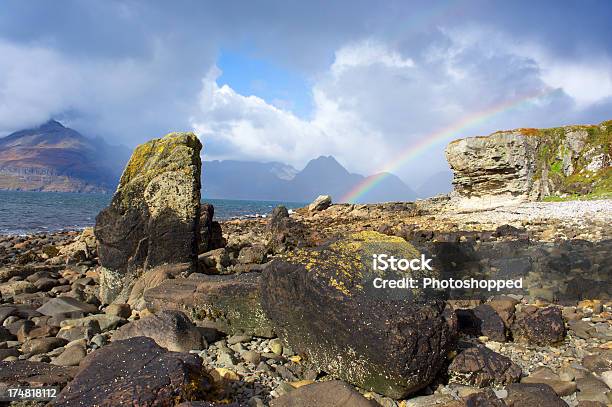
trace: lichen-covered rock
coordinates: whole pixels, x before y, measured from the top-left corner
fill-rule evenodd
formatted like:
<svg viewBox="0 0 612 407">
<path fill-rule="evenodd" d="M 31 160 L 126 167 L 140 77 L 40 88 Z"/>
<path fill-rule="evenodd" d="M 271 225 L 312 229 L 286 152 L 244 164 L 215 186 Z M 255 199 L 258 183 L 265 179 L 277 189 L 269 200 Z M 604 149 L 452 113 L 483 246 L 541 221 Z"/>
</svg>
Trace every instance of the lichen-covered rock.
<svg viewBox="0 0 612 407">
<path fill-rule="evenodd" d="M 563 341 L 566 334 L 566 329 L 560 308 L 555 307 L 549 307 L 538 309 L 533 312 L 522 312 L 518 314 L 511 328 L 514 340 L 521 341 L 542 345 L 548 345 L 558 343 Z"/>
<path fill-rule="evenodd" d="M 137 147 L 123 173 L 119 185 L 110 205 L 97 216 L 94 232 L 98 242 L 98 253 L 101 266 L 100 280 L 101 286 L 100 295 L 103 302 L 112 302 L 121 292 L 123 301 L 127 300 L 130 284 L 134 277 L 143 270 L 167 263 L 190 263 L 196 271 L 199 234 L 200 189 L 201 162 L 200 155 L 201 143 L 193 133 L 172 133 L 160 139 L 155 139 Z"/>
<path fill-rule="evenodd" d="M 463 351 L 457 355 L 449 367 L 449 371 L 452 381 L 482 387 L 494 385 L 503 385 L 516 382 L 520 379 L 522 372 L 520 367 L 514 363 L 508 358 L 489 349 L 484 346 L 474 346 Z"/>
<path fill-rule="evenodd" d="M 116 341 L 141 336 L 152 338 L 159 345 L 171 351 L 180 352 L 187 352 L 191 350 L 199 350 L 203 348 L 202 335 L 189 319 L 183 312 L 171 310 L 164 310 L 154 315 L 131 322 L 119 328 L 112 336 L 112 340 Z"/>
<path fill-rule="evenodd" d="M 260 273 L 252 272 L 243 274 L 231 275 L 193 275 L 189 278 L 167 280 L 155 288 L 146 291 L 144 296 L 147 309 L 156 312 L 169 309 L 183 311 L 193 320 L 200 320 L 204 319 L 215 320 L 218 329 L 228 334 L 244 334 L 265 337 L 273 337 L 272 324 L 264 314 L 260 300 L 259 283 Z"/>
<path fill-rule="evenodd" d="M 197 355 L 167 351 L 159 346 L 150 338 L 139 337 L 115 342 L 90 354 L 81 362 L 78 374 L 62 391 L 54 402 L 56 407 L 81 406 L 120 406 L 124 405 L 145 406 L 173 406 L 183 401 L 202 397 L 210 382 L 203 372 L 201 359 Z"/>
<path fill-rule="evenodd" d="M 442 365 L 453 341 L 456 328 L 455 320 L 451 314 L 446 318 L 444 301 L 439 298 L 440 293 L 426 292 L 421 289 L 393 289 L 373 288 L 373 279 L 377 277 L 388 278 L 411 277 L 415 279 L 435 275 L 435 271 L 404 272 L 372 271 L 372 255 L 382 253 L 408 259 L 420 257 L 420 252 L 403 239 L 372 232 L 361 232 L 310 250 L 299 249 L 286 255 L 282 261 L 274 260 L 264 272 L 261 284 L 263 308 L 274 324 L 276 332 L 295 351 L 303 355 L 320 369 L 358 386 L 398 399 L 422 388 L 432 380 Z"/>
<path fill-rule="evenodd" d="M 446 149 L 446 157 L 454 173 L 454 187 L 455 203 L 461 207 L 488 207 L 504 204 L 541 199 L 551 196 L 563 198 L 578 195 L 587 195 L 597 197 L 608 197 L 612 195 L 612 172 L 609 146 L 612 140 L 612 121 L 607 121 L 598 125 L 584 126 L 570 126 L 546 129 L 521 129 L 497 132 L 485 137 L 473 137 L 452 141 Z"/>
</svg>

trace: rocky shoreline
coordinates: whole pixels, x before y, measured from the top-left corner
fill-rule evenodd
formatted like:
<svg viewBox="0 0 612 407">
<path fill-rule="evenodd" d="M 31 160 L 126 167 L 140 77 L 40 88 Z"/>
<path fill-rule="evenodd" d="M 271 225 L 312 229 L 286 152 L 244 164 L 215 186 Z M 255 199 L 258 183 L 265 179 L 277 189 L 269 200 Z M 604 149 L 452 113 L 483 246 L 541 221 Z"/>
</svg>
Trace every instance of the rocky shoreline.
<svg viewBox="0 0 612 407">
<path fill-rule="evenodd" d="M 514 200 L 505 205 L 465 205 L 464 197 L 453 194 L 420 201 L 362 205 L 332 204 L 330 196 L 321 196 L 307 207 L 291 212 L 278 206 L 269 218 L 215 221 L 213 205 L 200 204 L 200 142 L 190 133 L 174 133 L 136 148 L 110 205 L 98 215 L 95 228 L 77 232 L 0 237 L 0 388 L 54 386 L 61 390 L 48 406 L 317 406 L 452 407 L 607 406 L 612 402 L 612 299 L 610 276 L 612 269 L 612 200 L 537 202 Z M 477 291 L 373 288 L 374 278 L 523 279 L 523 287 L 501 292 Z M 431 258 L 432 266 L 399 273 L 371 268 L 372 256 L 383 253 L 406 259 Z M 468 169 L 461 172 L 462 191 L 471 190 Z M 10 405 L 46 405 L 46 401 L 13 401 Z M 487 192 L 479 191 L 480 204 Z"/>
<path fill-rule="evenodd" d="M 453 305 L 460 322 L 474 317 L 494 327 L 489 331 L 476 332 L 459 324 L 459 337 L 443 368 L 431 384 L 405 399 L 396 399 L 334 381 L 335 376 L 322 371 L 275 336 L 273 328 L 254 332 L 253 328 L 235 321 L 227 322 L 231 317 L 198 316 L 163 310 L 171 308 L 187 310 L 177 294 L 177 284 L 193 280 L 197 287 L 223 291 L 216 280 L 256 274 L 282 252 L 303 243 L 291 239 L 309 239 L 308 245 L 358 231 L 374 230 L 392 235 L 408 223 L 437 226 L 428 239 L 436 240 L 450 233 L 455 241 L 474 238 L 474 232 L 485 240 L 487 233 L 509 223 L 495 224 L 495 220 L 521 220 L 526 235 L 546 237 L 547 226 L 554 219 L 560 222 L 549 239 L 559 239 L 563 231 L 573 238 L 589 237 L 595 242 L 611 238 L 609 229 L 599 226 L 597 217 L 610 217 L 611 201 L 568 203 L 540 203 L 541 212 L 537 219 L 523 216 L 523 206 L 511 210 L 472 212 L 468 230 L 450 232 L 441 224 L 443 218 L 456 224 L 461 215 L 453 213 L 422 214 L 424 202 L 405 208 L 415 215 L 397 217 L 398 209 L 389 210 L 389 204 L 371 205 L 334 205 L 323 211 L 310 212 L 305 208 L 286 218 L 278 210 L 271 219 L 233 220 L 214 224 L 210 217 L 208 241 L 224 246 L 200 253 L 199 260 L 205 272 L 163 280 L 144 295 L 145 306 L 138 310 L 127 304 L 102 305 L 98 298 L 99 282 L 97 247 L 92 231 L 0 238 L 0 279 L 2 334 L 0 345 L 3 385 L 65 385 L 71 381 L 74 391 L 81 394 L 86 383 L 78 379 L 89 370 L 80 363 L 107 349 L 113 355 L 123 351 L 123 341 L 146 335 L 157 343 L 132 344 L 134 352 L 155 351 L 166 355 L 166 349 L 199 356 L 201 360 L 194 362 L 207 391 L 196 399 L 256 406 L 288 404 L 296 387 L 307 391 L 309 383 L 329 383 L 312 394 L 298 397 L 319 397 L 321 392 L 331 398 L 338 390 L 360 393 L 366 397 L 348 405 L 365 405 L 367 399 L 384 406 L 494 405 L 498 401 L 510 398 L 529 400 L 527 383 L 545 383 L 557 393 L 538 392 L 539 405 L 560 405 L 557 396 L 571 406 L 594 406 L 608 403 L 612 356 L 612 303 L 608 300 L 583 300 L 572 305 L 552 304 L 541 296 L 494 297 L 489 300 Z M 525 323 L 525 339 L 518 340 L 517 330 L 508 329 L 510 321 L 524 315 L 522 321 L 552 306 L 563 320 L 563 332 L 541 342 L 529 334 L 530 330 L 538 333 L 546 320 Z M 558 208 L 570 206 L 581 206 L 594 215 L 581 218 L 579 227 Z M 75 396 L 69 394 L 57 401 L 57 405 L 78 405 Z M 138 374 L 173 374 L 147 365 Z M 226 294 L 235 300 L 241 282 L 226 288 Z M 280 220 L 292 220 L 281 233 L 272 226 Z M 494 240 L 521 239 L 520 233 L 514 236 L 488 237 Z M 105 365 L 115 371 L 115 358 L 110 356 Z M 276 253 L 271 249 L 278 240 L 282 242 Z M 205 298 L 191 295 L 192 304 Z M 517 401 L 513 405 L 535 405 Z M 466 316 L 468 310 L 481 310 Z M 473 219 L 487 219 L 479 224 Z M 347 216 L 352 222 L 341 222 Z M 177 270 L 166 270 L 171 276 Z"/>
</svg>

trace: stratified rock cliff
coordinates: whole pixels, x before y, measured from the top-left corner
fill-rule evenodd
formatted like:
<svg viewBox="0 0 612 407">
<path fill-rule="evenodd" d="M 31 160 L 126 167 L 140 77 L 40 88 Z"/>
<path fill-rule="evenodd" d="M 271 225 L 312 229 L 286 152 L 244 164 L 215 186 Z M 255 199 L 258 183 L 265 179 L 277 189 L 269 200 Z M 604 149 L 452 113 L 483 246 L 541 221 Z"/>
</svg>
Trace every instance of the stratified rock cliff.
<svg viewBox="0 0 612 407">
<path fill-rule="evenodd" d="M 450 142 L 446 150 L 446 157 L 454 173 L 454 197 L 461 207 L 486 207 L 518 202 L 579 197 L 596 198 L 612 196 L 612 175 L 610 153 L 610 146 L 612 142 L 612 120 L 596 125 L 568 126 L 548 129 L 521 129 L 497 132 L 485 137 L 471 137 Z"/>
</svg>

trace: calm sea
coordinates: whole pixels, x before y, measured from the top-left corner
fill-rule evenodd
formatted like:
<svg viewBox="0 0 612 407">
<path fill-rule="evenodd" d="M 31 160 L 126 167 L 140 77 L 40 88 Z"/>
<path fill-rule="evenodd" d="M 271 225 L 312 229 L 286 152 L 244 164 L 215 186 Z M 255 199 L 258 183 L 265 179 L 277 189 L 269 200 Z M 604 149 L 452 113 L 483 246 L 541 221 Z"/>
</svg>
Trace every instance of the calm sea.
<svg viewBox="0 0 612 407">
<path fill-rule="evenodd" d="M 13 234 L 27 234 L 43 232 L 66 230 L 77 230 L 94 224 L 96 215 L 110 202 L 112 195 L 96 194 L 55 193 L 0 191 L 0 235 Z M 276 205 L 285 205 L 289 210 L 304 206 L 304 203 L 288 202 L 208 199 L 204 201 L 214 204 L 215 210 L 215 219 L 221 220 L 226 219 L 251 217 L 268 215 Z"/>
</svg>

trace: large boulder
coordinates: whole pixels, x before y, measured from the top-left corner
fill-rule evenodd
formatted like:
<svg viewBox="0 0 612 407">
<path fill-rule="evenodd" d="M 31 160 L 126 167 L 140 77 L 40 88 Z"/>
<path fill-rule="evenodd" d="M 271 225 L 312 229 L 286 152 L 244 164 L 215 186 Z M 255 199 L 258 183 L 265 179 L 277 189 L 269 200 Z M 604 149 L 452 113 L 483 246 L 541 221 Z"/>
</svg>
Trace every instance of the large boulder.
<svg viewBox="0 0 612 407">
<path fill-rule="evenodd" d="M 131 322 L 119 328 L 113 335 L 112 341 L 122 340 L 134 337 L 143 336 L 151 338 L 159 345 L 171 351 L 184 352 L 195 350 L 202 349 L 202 335 L 189 319 L 183 312 L 170 310 L 164 310 L 155 315 Z"/>
<path fill-rule="evenodd" d="M 110 303 L 121 294 L 120 300 L 126 301 L 131 283 L 135 277 L 147 269 L 170 263 L 190 263 L 196 272 L 199 235 L 200 188 L 201 163 L 200 152 L 202 145 L 193 133 L 171 133 L 160 139 L 155 139 L 137 147 L 123 173 L 119 185 L 110 205 L 97 216 L 94 232 L 98 242 L 98 251 L 101 268 L 100 278 L 101 282 L 100 297 L 103 302 Z"/>
<path fill-rule="evenodd" d="M 395 398 L 401 398 L 428 385 L 441 367 L 452 344 L 456 331 L 455 314 L 445 313 L 444 294 L 421 289 L 374 288 L 373 281 L 378 277 L 391 279 L 406 278 L 420 279 L 427 276 L 437 276 L 435 271 L 415 271 L 397 272 L 372 270 L 372 254 L 386 254 L 405 259 L 420 258 L 421 253 L 403 239 L 372 232 L 360 232 L 313 249 L 299 249 L 287 254 L 283 260 L 274 260 L 264 273 L 261 283 L 262 304 L 278 335 L 295 351 L 303 355 L 320 369 L 358 386 Z"/>
<path fill-rule="evenodd" d="M 204 376 L 201 359 L 197 355 L 167 351 L 159 346 L 150 338 L 138 337 L 122 341 L 115 342 L 88 355 L 80 364 L 78 374 L 62 391 L 54 402 L 55 407 L 82 406 L 121 406 L 125 405 L 144 406 L 173 406 L 183 401 L 201 397 L 209 383 L 208 377 Z"/>
<path fill-rule="evenodd" d="M 213 319 L 220 330 L 230 335 L 243 334 L 265 337 L 270 337 L 274 335 L 271 323 L 264 313 L 261 305 L 259 287 L 260 273 L 252 272 L 235 275 L 193 275 L 188 278 L 166 280 L 156 287 L 146 291 L 144 297 L 147 309 L 156 312 L 163 310 L 179 310 L 184 312 L 194 320 Z"/>
<path fill-rule="evenodd" d="M 522 312 L 518 314 L 511 328 L 513 336 L 515 341 L 521 341 L 544 346 L 545 345 L 555 344 L 563 341 L 566 335 L 566 330 L 560 307 L 548 307 L 535 310 L 532 312 Z"/>
<path fill-rule="evenodd" d="M 449 370 L 451 381 L 474 386 L 483 387 L 494 385 L 504 385 L 516 382 L 520 379 L 522 372 L 521 368 L 510 359 L 483 346 L 475 346 L 467 349 L 458 354 L 450 365 Z"/>
</svg>

